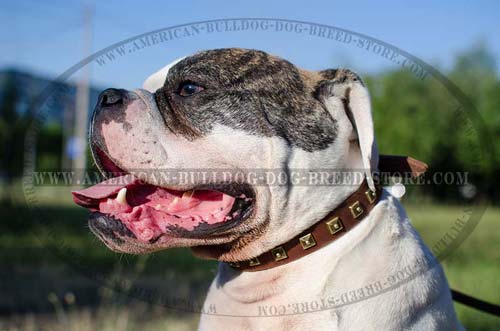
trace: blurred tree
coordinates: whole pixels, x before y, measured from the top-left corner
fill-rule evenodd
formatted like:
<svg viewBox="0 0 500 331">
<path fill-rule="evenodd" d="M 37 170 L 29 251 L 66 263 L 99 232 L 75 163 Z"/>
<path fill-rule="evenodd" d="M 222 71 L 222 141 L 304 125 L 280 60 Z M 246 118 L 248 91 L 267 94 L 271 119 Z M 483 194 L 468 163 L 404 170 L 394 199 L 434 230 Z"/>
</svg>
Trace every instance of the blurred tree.
<svg viewBox="0 0 500 331">
<path fill-rule="evenodd" d="M 500 176 L 498 176 L 500 169 L 500 165 L 498 161 L 498 157 L 500 150 L 500 145 L 496 143 L 500 135 L 500 84 L 495 57 L 488 49 L 484 43 L 481 42 L 476 45 L 466 50 L 458 55 L 449 76 L 467 95 L 476 107 L 489 132 L 475 132 L 475 134 L 485 134 L 484 136 L 493 147 L 494 151 L 492 162 L 487 162 L 482 166 L 477 161 L 478 157 L 477 152 L 466 147 L 469 139 L 467 131 L 461 132 L 455 146 L 455 152 L 460 161 L 470 170 L 473 176 L 474 180 L 478 182 L 482 189 L 492 200 L 496 200 L 500 195 Z"/>
<path fill-rule="evenodd" d="M 61 125 L 57 123 L 52 122 L 43 127 L 39 135 L 40 138 L 37 142 L 37 151 L 42 151 L 37 154 L 37 171 L 53 171 L 60 168 L 63 152 L 63 134 Z"/>
<path fill-rule="evenodd" d="M 12 200 L 10 195 L 12 183 L 15 177 L 19 177 L 22 172 L 22 155 L 24 136 L 27 123 L 18 110 L 20 99 L 15 77 L 14 73 L 6 73 L 2 102 L 0 105 L 0 144 L 3 146 L 0 158 L 0 175 L 3 182 L 5 195 L 4 193 L 1 198 L 3 204 L 12 204 Z"/>
<path fill-rule="evenodd" d="M 497 197 L 500 177 L 495 175 L 500 171 L 498 162 L 487 162 L 484 167 L 478 164 L 482 151 L 478 144 L 478 136 L 483 135 L 492 139 L 494 145 L 500 134 L 500 114 L 498 110 L 500 103 L 500 83 L 496 70 L 495 58 L 482 43 L 458 55 L 449 76 L 468 96 L 486 123 L 486 127 L 482 127 L 471 121 L 471 115 L 444 86 L 431 77 L 423 81 L 404 69 L 395 70 L 368 77 L 366 81 L 372 93 L 375 126 L 380 152 L 390 154 L 410 154 L 428 163 L 432 172 L 468 172 L 474 185 L 479 186 L 480 191 L 486 193 L 491 197 Z M 459 199 L 459 187 L 455 185 L 444 185 L 440 184 L 427 186 L 427 190 L 437 197 Z M 496 155 L 500 150 L 500 146 L 496 144 Z"/>
</svg>

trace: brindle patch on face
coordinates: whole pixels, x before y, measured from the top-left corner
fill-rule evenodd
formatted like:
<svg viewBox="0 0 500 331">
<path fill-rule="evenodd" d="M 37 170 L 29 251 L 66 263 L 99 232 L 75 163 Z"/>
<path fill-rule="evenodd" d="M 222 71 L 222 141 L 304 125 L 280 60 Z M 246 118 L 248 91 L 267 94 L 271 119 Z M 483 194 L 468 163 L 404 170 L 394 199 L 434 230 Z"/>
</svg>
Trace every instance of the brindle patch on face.
<svg viewBox="0 0 500 331">
<path fill-rule="evenodd" d="M 319 75 L 323 78 L 317 81 L 315 90 L 314 94 L 316 98 L 320 100 L 324 100 L 329 97 L 333 95 L 333 89 L 336 84 L 343 84 L 347 82 L 359 82 L 362 86 L 366 86 L 365 85 L 362 79 L 354 72 L 348 69 L 328 69 L 328 70 L 319 71 Z M 347 115 L 350 119 L 354 126 L 354 121 L 351 117 L 351 112 L 348 105 L 349 103 L 349 90 L 351 89 L 346 89 L 345 95 L 341 96 L 336 96 L 342 99 Z"/>
<path fill-rule="evenodd" d="M 270 224 L 270 219 L 267 218 L 257 226 L 250 226 L 243 230 L 239 230 L 238 236 L 231 240 L 225 243 L 208 245 L 193 246 L 191 249 L 196 256 L 207 259 L 213 259 L 230 262 L 233 261 L 238 261 L 246 258 L 242 258 L 241 255 L 249 244 L 258 240 L 267 231 Z"/>
<path fill-rule="evenodd" d="M 184 59 L 171 68 L 163 87 L 155 93 L 156 101 L 168 128 L 173 132 L 192 140 L 209 133 L 215 124 L 219 124 L 260 136 L 279 136 L 292 145 L 308 151 L 323 150 L 335 140 L 337 129 L 337 123 L 315 96 L 315 88 L 319 80 L 327 78 L 319 73 L 314 73 L 300 70 L 288 61 L 269 55 L 261 51 L 231 48 L 205 51 Z M 189 82 L 202 86 L 205 90 L 188 97 L 183 97 L 178 94 L 179 86 L 184 82 Z"/>
</svg>

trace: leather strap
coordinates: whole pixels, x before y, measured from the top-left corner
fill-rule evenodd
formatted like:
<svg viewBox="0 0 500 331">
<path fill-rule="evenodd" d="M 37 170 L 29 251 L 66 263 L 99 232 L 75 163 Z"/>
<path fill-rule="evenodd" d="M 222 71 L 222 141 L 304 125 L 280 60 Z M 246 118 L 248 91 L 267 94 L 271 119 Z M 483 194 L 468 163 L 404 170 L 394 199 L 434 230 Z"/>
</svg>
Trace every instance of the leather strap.
<svg viewBox="0 0 500 331">
<path fill-rule="evenodd" d="M 272 249 L 250 260 L 237 262 L 227 263 L 232 267 L 241 271 L 256 271 L 268 269 L 289 263 L 314 252 L 331 243 L 339 238 L 352 229 L 364 219 L 378 202 L 382 193 L 382 187 L 377 184 L 374 191 L 370 190 L 365 179 L 356 191 L 345 200 L 324 218 L 287 242 Z M 427 165 L 422 162 L 406 156 L 397 156 L 381 155 L 379 161 L 379 168 L 381 172 L 391 175 L 409 175 L 416 178 L 427 170 Z"/>
<path fill-rule="evenodd" d="M 379 163 L 378 167 L 380 172 L 384 174 L 388 174 L 390 176 L 408 176 L 415 178 L 421 175 L 426 172 L 428 168 L 427 164 L 423 162 L 407 156 L 385 155 L 379 155 Z"/>
<path fill-rule="evenodd" d="M 376 191 L 374 192 L 369 189 L 368 185 L 365 180 L 358 189 L 326 217 L 322 220 L 298 235 L 291 240 L 264 253 L 255 258 L 245 261 L 229 263 L 231 267 L 244 271 L 256 271 L 263 270 L 279 266 L 291 262 L 316 251 L 329 244 L 342 236 L 362 221 L 375 205 L 378 201 L 382 191 L 380 186 L 376 186 Z"/>
</svg>

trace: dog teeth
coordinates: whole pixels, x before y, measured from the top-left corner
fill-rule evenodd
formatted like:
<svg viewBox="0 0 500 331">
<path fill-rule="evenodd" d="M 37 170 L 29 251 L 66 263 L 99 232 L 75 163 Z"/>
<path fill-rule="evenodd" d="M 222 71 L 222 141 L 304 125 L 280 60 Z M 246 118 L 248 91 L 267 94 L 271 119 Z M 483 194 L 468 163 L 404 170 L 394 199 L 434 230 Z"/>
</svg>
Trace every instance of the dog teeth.
<svg viewBox="0 0 500 331">
<path fill-rule="evenodd" d="M 126 204 L 127 203 L 126 198 L 127 189 L 126 188 L 122 188 L 118 193 L 116 199 L 115 199 L 118 203 L 122 204 Z"/>
<path fill-rule="evenodd" d="M 189 190 L 191 191 L 187 191 L 183 193 L 182 198 L 192 198 L 192 197 L 194 194 L 194 190 Z"/>
<path fill-rule="evenodd" d="M 178 203 L 180 199 L 177 197 L 176 197 L 172 200 L 171 204 L 177 204 Z"/>
<path fill-rule="evenodd" d="M 155 207 L 156 210 L 159 210 L 163 207 L 159 204 L 157 204 Z"/>
</svg>

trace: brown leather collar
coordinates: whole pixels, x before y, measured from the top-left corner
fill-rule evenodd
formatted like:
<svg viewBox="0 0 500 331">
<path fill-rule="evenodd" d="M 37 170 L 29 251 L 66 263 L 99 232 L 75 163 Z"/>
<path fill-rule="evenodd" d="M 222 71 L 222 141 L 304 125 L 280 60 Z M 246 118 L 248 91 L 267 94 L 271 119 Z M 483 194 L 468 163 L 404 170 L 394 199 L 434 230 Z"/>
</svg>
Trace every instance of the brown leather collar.
<svg viewBox="0 0 500 331">
<path fill-rule="evenodd" d="M 228 263 L 232 267 L 244 271 L 257 271 L 276 267 L 291 262 L 316 251 L 336 240 L 361 222 L 376 204 L 381 194 L 381 187 L 376 185 L 376 191 L 371 191 L 368 186 L 365 180 L 358 189 L 342 203 L 324 218 L 322 220 L 298 235 L 291 240 L 264 253 L 250 260 L 233 263 Z"/>
<path fill-rule="evenodd" d="M 250 260 L 237 262 L 227 263 L 232 267 L 241 271 L 258 271 L 268 269 L 289 263 L 314 252 L 331 243 L 339 238 L 352 229 L 364 219 L 378 202 L 382 192 L 382 188 L 379 184 L 375 185 L 375 191 L 370 190 L 365 179 L 356 191 L 352 194 L 324 218 L 307 229 L 289 241 L 270 250 Z M 406 156 L 395 156 L 381 155 L 379 159 L 379 168 L 381 172 L 391 175 L 396 174 L 400 176 L 410 175 L 412 177 L 417 177 L 427 170 L 427 165 L 422 162 Z"/>
</svg>

